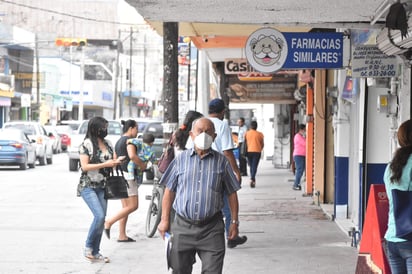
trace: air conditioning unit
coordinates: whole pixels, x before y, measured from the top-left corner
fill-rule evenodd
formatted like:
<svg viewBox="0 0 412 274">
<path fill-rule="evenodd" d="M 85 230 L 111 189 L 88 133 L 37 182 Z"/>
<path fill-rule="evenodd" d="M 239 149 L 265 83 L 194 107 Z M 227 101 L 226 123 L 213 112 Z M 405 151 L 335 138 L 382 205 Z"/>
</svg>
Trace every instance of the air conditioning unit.
<svg viewBox="0 0 412 274">
<path fill-rule="evenodd" d="M 412 17 L 409 15 L 408 22 L 408 31 L 406 37 L 402 38 L 400 30 L 386 28 L 386 27 L 381 30 L 376 39 L 377 46 L 381 51 L 387 55 L 406 55 L 409 60 L 410 52 L 412 49 Z"/>
</svg>

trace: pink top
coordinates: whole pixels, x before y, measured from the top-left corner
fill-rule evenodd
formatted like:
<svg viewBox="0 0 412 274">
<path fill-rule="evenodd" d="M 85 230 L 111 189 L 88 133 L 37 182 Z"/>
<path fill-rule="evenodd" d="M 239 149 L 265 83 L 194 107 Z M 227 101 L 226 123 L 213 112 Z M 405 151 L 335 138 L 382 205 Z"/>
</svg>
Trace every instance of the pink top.
<svg viewBox="0 0 412 274">
<path fill-rule="evenodd" d="M 305 156 L 306 154 L 306 139 L 302 134 L 298 133 L 294 135 L 294 147 L 293 156 L 297 155 L 300 156 Z"/>
</svg>

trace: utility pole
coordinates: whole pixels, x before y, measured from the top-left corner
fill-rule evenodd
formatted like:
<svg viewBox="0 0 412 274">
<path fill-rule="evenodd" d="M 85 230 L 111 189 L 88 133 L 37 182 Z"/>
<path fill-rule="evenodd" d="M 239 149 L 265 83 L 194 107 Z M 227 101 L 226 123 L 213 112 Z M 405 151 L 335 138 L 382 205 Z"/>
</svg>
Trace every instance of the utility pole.
<svg viewBox="0 0 412 274">
<path fill-rule="evenodd" d="M 129 74 L 129 117 L 132 117 L 132 61 L 133 43 L 133 29 L 131 26 L 130 31 L 130 57 Z"/>
<path fill-rule="evenodd" d="M 120 47 L 121 45 L 121 30 L 118 31 L 118 36 L 116 48 L 116 59 L 114 81 L 114 104 L 113 119 L 115 120 L 117 117 L 116 112 L 117 114 L 118 95 L 119 93 L 118 88 L 119 68 Z"/>
<path fill-rule="evenodd" d="M 35 40 L 35 46 L 36 64 L 36 106 L 37 112 L 36 110 L 37 115 L 36 115 L 35 119 L 38 120 L 40 115 L 40 78 L 39 60 L 38 41 L 38 37 L 36 33 Z M 32 117 L 31 117 L 32 119 L 34 118 Z"/>
<path fill-rule="evenodd" d="M 178 22 L 163 22 L 163 29 L 164 37 L 163 41 L 164 61 L 163 93 L 162 98 L 164 109 L 164 121 L 163 125 L 164 135 L 164 139 L 168 140 L 172 133 L 176 130 L 178 121 L 178 50 Z"/>
<path fill-rule="evenodd" d="M 178 51 L 178 22 L 164 22 L 163 25 L 164 37 L 163 41 L 164 45 L 164 71 L 163 94 L 164 118 L 164 123 L 176 123 L 177 125 L 178 119 L 178 57 L 177 59 Z"/>
</svg>

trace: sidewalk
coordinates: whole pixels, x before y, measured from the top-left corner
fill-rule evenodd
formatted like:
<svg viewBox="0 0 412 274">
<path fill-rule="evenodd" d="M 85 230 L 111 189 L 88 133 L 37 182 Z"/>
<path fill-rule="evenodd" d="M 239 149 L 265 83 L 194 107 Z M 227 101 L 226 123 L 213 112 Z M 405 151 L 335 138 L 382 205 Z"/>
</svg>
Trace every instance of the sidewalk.
<svg viewBox="0 0 412 274">
<path fill-rule="evenodd" d="M 256 180 L 256 189 L 251 189 L 249 185 L 249 178 L 243 177 L 243 188 L 238 192 L 240 204 L 240 233 L 248 237 L 247 243 L 232 249 L 227 249 L 223 274 L 251 273 L 256 274 L 279 273 L 329 273 L 350 274 L 355 273 L 357 257 L 357 249 L 351 246 L 351 240 L 348 235 L 341 230 L 335 222 L 331 221 L 323 209 L 314 203 L 311 197 L 302 197 L 303 192 L 292 190 L 292 183 L 293 175 L 289 169 L 275 169 L 270 161 L 261 161 Z M 78 270 L 71 273 L 167 273 L 164 251 L 164 244 L 157 234 L 151 240 L 144 235 L 144 223 L 148 202 L 141 199 L 152 190 L 150 185 L 143 185 L 140 195 L 140 209 L 129 218 L 129 235 L 138 240 L 134 243 L 117 243 L 115 238 L 109 241 L 105 237 L 102 242 L 102 249 L 112 262 L 108 264 L 97 264 L 81 263 Z M 110 211 L 115 211 L 118 202 L 111 200 L 109 207 Z M 193 273 L 200 273 L 201 266 L 199 259 L 194 268 Z M 112 235 L 116 236 L 118 228 L 115 224 L 112 229 Z"/>
</svg>

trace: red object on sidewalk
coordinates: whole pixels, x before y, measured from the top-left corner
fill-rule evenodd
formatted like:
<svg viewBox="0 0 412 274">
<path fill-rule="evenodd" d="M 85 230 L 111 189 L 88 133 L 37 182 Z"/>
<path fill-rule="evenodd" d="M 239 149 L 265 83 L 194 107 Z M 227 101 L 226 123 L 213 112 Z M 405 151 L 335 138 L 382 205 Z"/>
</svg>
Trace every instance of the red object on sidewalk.
<svg viewBox="0 0 412 274">
<path fill-rule="evenodd" d="M 387 227 L 388 218 L 389 202 L 386 193 L 385 185 L 381 184 L 371 184 L 366 212 L 365 219 L 360 246 L 356 273 L 362 273 L 357 271 L 367 266 L 361 264 L 365 263 L 365 257 L 370 257 L 372 265 L 367 264 L 371 269 L 375 267 L 379 268 L 382 272 L 387 274 L 391 272 L 383 249 L 384 237 Z"/>
</svg>

